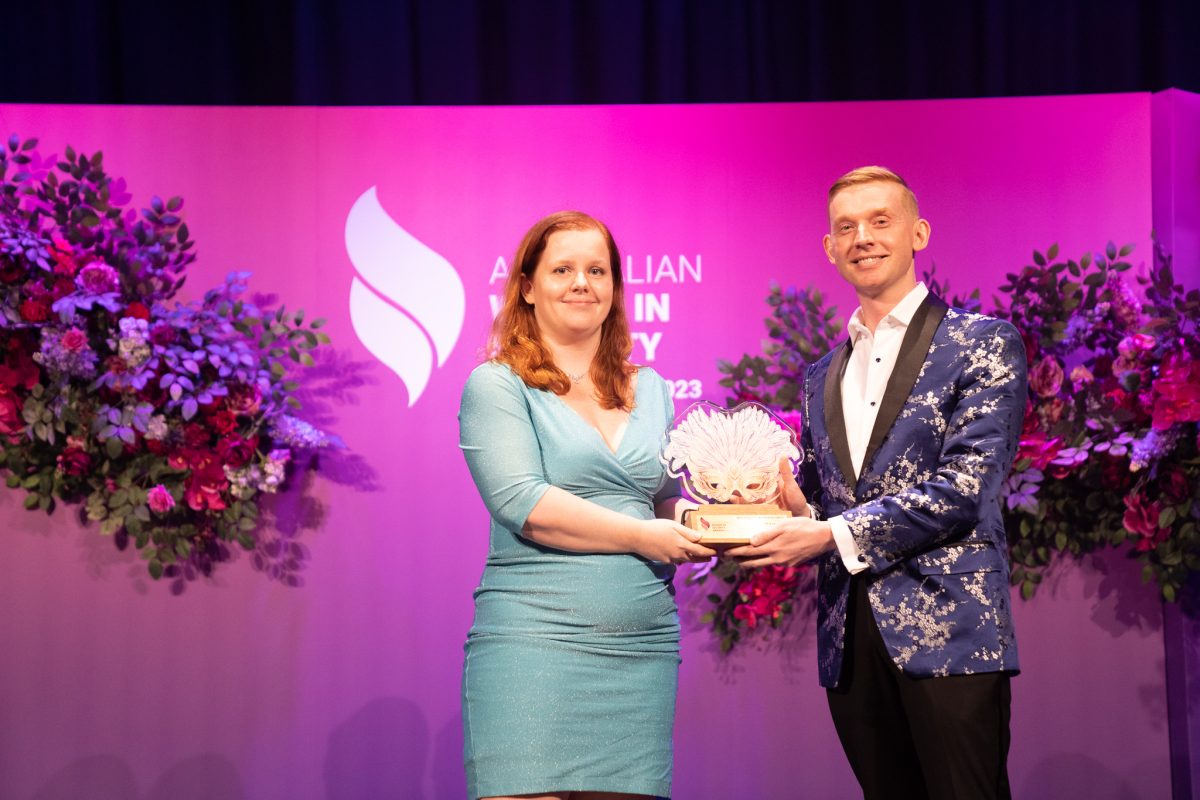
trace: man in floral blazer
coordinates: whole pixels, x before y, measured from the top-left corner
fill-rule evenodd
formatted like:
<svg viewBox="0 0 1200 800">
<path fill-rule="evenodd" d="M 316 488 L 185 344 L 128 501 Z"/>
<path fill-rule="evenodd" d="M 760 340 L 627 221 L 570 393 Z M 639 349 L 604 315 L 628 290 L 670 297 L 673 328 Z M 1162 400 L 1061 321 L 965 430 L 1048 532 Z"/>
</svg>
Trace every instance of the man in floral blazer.
<svg viewBox="0 0 1200 800">
<path fill-rule="evenodd" d="M 928 245 L 930 226 L 919 215 L 915 198 L 900 176 L 878 166 L 848 172 L 829 190 L 830 233 L 823 238 L 827 257 L 854 288 L 860 304 L 849 324 L 849 339 L 809 368 L 805 390 L 800 487 L 786 470 L 783 502 L 797 517 L 728 552 L 748 566 L 819 561 L 819 674 L 841 742 L 866 798 L 1009 798 L 1006 762 L 1009 743 L 1009 676 L 1019 669 L 1010 605 L 1007 545 L 998 494 L 1014 460 L 1027 397 L 1026 358 L 1019 332 L 1007 322 L 950 308 L 915 279 L 914 254 Z"/>
</svg>

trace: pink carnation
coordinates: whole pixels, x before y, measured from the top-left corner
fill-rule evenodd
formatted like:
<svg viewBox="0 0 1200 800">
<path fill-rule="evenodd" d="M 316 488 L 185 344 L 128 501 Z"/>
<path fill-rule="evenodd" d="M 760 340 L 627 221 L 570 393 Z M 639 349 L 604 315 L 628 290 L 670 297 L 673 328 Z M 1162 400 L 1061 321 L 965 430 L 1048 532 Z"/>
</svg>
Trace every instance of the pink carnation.
<svg viewBox="0 0 1200 800">
<path fill-rule="evenodd" d="M 103 294 L 117 291 L 119 287 L 119 275 L 114 269 L 106 264 L 96 262 L 84 267 L 76 277 L 76 285 L 82 290 L 90 294 Z"/>
</svg>

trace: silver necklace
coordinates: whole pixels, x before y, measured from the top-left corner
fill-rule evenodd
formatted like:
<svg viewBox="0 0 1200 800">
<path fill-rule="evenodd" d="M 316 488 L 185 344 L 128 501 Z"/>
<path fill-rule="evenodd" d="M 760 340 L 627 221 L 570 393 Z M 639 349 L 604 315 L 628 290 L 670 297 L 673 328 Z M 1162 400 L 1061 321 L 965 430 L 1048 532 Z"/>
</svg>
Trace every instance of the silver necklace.
<svg viewBox="0 0 1200 800">
<path fill-rule="evenodd" d="M 578 375 L 564 370 L 565 374 L 569 377 L 573 384 L 579 385 L 589 373 L 591 367 Z"/>
</svg>

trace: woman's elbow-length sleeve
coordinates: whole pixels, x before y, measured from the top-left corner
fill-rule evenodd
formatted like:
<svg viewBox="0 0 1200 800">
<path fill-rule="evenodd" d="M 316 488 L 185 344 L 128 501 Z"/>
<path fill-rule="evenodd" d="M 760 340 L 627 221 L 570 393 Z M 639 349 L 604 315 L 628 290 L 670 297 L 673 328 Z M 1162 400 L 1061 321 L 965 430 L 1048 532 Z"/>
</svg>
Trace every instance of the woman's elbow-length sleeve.
<svg viewBox="0 0 1200 800">
<path fill-rule="evenodd" d="M 530 513 L 550 486 L 544 475 L 540 446 L 533 427 L 528 406 L 518 381 L 506 368 L 485 364 L 472 373 L 464 389 L 459 412 L 460 444 L 475 484 L 491 516 L 505 528 L 520 533 Z"/>
</svg>

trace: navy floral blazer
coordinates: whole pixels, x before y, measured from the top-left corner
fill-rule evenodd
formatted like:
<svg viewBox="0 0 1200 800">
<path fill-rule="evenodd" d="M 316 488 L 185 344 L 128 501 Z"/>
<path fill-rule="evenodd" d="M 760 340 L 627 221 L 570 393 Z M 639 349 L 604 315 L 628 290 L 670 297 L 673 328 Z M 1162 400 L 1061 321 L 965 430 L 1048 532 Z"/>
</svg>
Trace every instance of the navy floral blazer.
<svg viewBox="0 0 1200 800">
<path fill-rule="evenodd" d="M 1027 399 L 1026 355 L 1018 330 L 1006 321 L 953 309 L 931 293 L 913 316 L 884 396 L 858 479 L 854 479 L 841 405 L 841 378 L 852 345 L 847 341 L 809 368 L 804 397 L 802 487 L 826 518 L 842 514 L 865 561 L 871 609 L 892 659 L 903 672 L 918 677 L 1019 670 L 1010 603 L 1008 550 L 998 494 L 1014 460 Z M 819 559 L 818 639 L 820 683 L 828 688 L 837 685 L 841 667 L 851 578 L 835 550 Z"/>
</svg>

